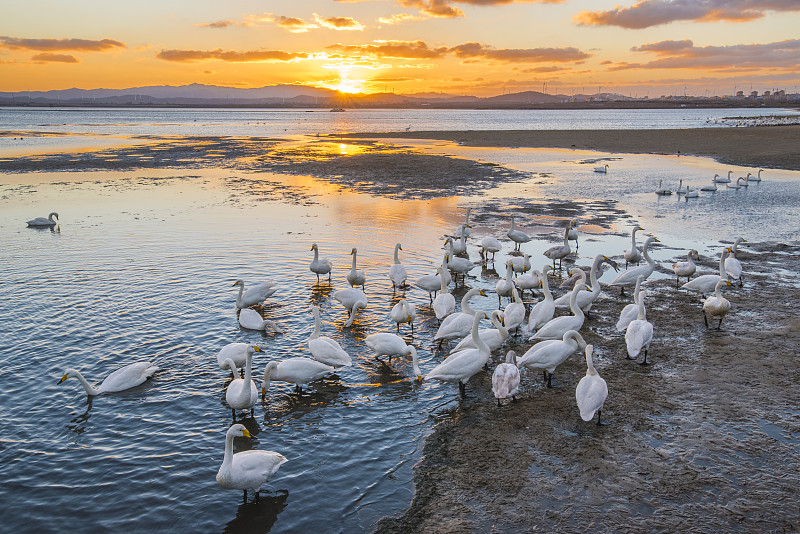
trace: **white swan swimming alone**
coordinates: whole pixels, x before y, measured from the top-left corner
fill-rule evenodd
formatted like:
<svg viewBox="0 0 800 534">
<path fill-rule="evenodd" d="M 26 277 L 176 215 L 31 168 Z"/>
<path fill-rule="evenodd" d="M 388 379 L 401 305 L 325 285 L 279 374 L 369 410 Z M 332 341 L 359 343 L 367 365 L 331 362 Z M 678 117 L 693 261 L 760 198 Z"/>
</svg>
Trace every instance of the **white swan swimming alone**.
<svg viewBox="0 0 800 534">
<path fill-rule="evenodd" d="M 400 324 L 405 323 L 409 324 L 411 329 L 412 335 L 414 330 L 413 323 L 416 313 L 416 308 L 414 304 L 405 299 L 400 299 L 392 308 L 390 311 L 390 317 L 397 325 L 397 331 L 399 332 Z"/>
<path fill-rule="evenodd" d="M 440 292 L 433 301 L 432 305 L 436 318 L 440 321 L 451 314 L 455 311 L 455 298 L 452 293 L 449 292 L 444 275 L 444 267 L 440 266 L 438 269 L 440 276 Z"/>
<path fill-rule="evenodd" d="M 57 224 L 57 220 L 59 217 L 58 213 L 52 211 L 47 218 L 43 217 L 38 217 L 27 221 L 26 223 L 28 227 L 53 227 Z"/>
<path fill-rule="evenodd" d="M 638 312 L 637 319 L 632 321 L 627 327 L 625 337 L 627 352 L 626 359 L 635 359 L 644 350 L 644 357 L 642 365 L 647 365 L 647 356 L 649 348 L 653 338 L 653 326 L 646 318 L 646 312 L 644 304 L 646 292 L 642 290 L 639 295 L 638 304 Z"/>
<path fill-rule="evenodd" d="M 244 291 L 244 282 L 240 279 L 235 282 L 233 286 L 239 286 L 239 293 L 236 302 L 236 307 L 240 309 L 262 304 L 266 299 L 274 294 L 279 289 L 275 286 L 275 282 L 270 280 L 253 286 Z"/>
<path fill-rule="evenodd" d="M 366 278 L 365 274 L 363 270 L 357 268 L 357 250 L 354 246 L 350 253 L 353 257 L 351 270 L 347 274 L 346 278 L 351 287 L 355 287 L 359 286 L 364 287 Z"/>
<path fill-rule="evenodd" d="M 521 244 L 526 243 L 531 240 L 531 237 L 521 231 L 516 229 L 515 220 L 515 216 L 513 213 L 511 216 L 511 226 L 506 235 L 510 239 L 515 242 L 515 250 L 520 249 Z"/>
<path fill-rule="evenodd" d="M 552 387 L 552 375 L 557 367 L 576 351 L 585 349 L 586 343 L 582 336 L 575 330 L 571 329 L 566 331 L 560 339 L 555 339 L 542 341 L 530 347 L 518 362 L 518 367 L 533 370 L 542 370 L 548 387 Z"/>
<path fill-rule="evenodd" d="M 627 305 L 621 310 L 618 321 L 616 325 L 616 329 L 621 332 L 626 330 L 631 321 L 635 320 L 638 316 L 638 312 L 639 308 L 638 304 L 638 300 L 641 289 L 641 285 L 644 280 L 644 276 L 640 275 L 637 280 L 633 297 L 633 303 Z"/>
<path fill-rule="evenodd" d="M 311 249 L 314 253 L 314 257 L 310 265 L 310 270 L 317 275 L 318 283 L 320 279 L 320 275 L 328 274 L 329 283 L 331 279 L 332 264 L 329 259 L 319 259 L 319 253 L 317 244 L 313 243 Z"/>
<path fill-rule="evenodd" d="M 519 369 L 516 364 L 516 354 L 514 350 L 509 350 L 506 356 L 505 363 L 502 363 L 497 366 L 492 376 L 492 391 L 497 400 L 498 407 L 501 406 L 501 399 L 506 399 L 511 396 L 512 402 L 516 401 L 515 395 L 518 393 L 520 382 L 520 374 Z"/>
<path fill-rule="evenodd" d="M 579 331 L 583 325 L 585 318 L 583 311 L 577 306 L 577 296 L 579 291 L 591 289 L 585 285 L 576 284 L 570 296 L 570 309 L 574 315 L 555 317 L 541 327 L 531 339 L 538 340 L 552 340 L 561 338 L 567 330 L 572 330 Z"/>
<path fill-rule="evenodd" d="M 488 346 L 480 339 L 478 326 L 480 321 L 489 317 L 483 312 L 474 313 L 471 332 L 476 348 L 463 350 L 450 356 L 424 376 L 425 378 L 451 382 L 458 382 L 460 395 L 465 397 L 465 385 L 473 375 L 481 371 L 490 358 L 490 351 Z"/>
<path fill-rule="evenodd" d="M 314 328 L 307 342 L 313 359 L 332 367 L 351 366 L 352 362 L 350 355 L 345 351 L 337 341 L 327 336 L 320 336 L 321 324 L 320 310 L 318 306 L 312 304 L 311 309 L 314 316 Z"/>
<path fill-rule="evenodd" d="M 244 367 L 244 377 L 235 379 L 229 383 L 225 394 L 227 402 L 232 411 L 234 422 L 236 419 L 236 410 L 252 410 L 258 399 L 258 391 L 252 377 L 252 357 L 255 352 L 264 352 L 258 347 L 253 345 L 252 350 L 246 351 L 246 361 Z M 229 368 L 236 365 L 229 358 L 226 362 Z"/>
<path fill-rule="evenodd" d="M 729 255 L 725 260 L 724 264 L 726 273 L 728 278 L 739 282 L 740 286 L 743 286 L 742 270 L 742 266 L 739 260 L 735 257 L 738 250 L 738 246 L 742 243 L 748 242 L 742 237 L 737 238 L 732 247 Z"/>
<path fill-rule="evenodd" d="M 311 382 L 319 379 L 335 372 L 334 368 L 316 360 L 304 357 L 294 357 L 279 362 L 271 361 L 266 365 L 262 386 L 262 397 L 266 395 L 272 381 L 282 381 L 295 384 L 296 391 L 302 391 L 302 387 Z"/>
<path fill-rule="evenodd" d="M 586 375 L 580 380 L 576 388 L 576 402 L 579 409 L 580 415 L 583 421 L 589 421 L 593 419 L 595 412 L 598 417 L 597 425 L 602 425 L 601 420 L 601 412 L 608 395 L 608 390 L 606 382 L 597 372 L 593 364 L 592 356 L 593 352 L 593 345 L 590 344 L 585 347 L 585 354 L 587 369 Z"/>
<path fill-rule="evenodd" d="M 694 291 L 698 291 L 702 294 L 706 294 L 713 291 L 718 280 L 727 280 L 728 278 L 725 268 L 725 260 L 732 248 L 725 248 L 723 251 L 719 261 L 719 274 L 709 274 L 698 276 L 693 280 L 681 285 L 681 288 Z"/>
<path fill-rule="evenodd" d="M 216 476 L 216 481 L 220 487 L 228 489 L 238 489 L 244 491 L 244 499 L 247 500 L 247 489 L 255 492 L 257 501 L 260 488 L 277 472 L 281 465 L 288 461 L 283 455 L 273 451 L 249 450 L 233 453 L 233 438 L 238 437 L 252 438 L 248 430 L 242 424 L 234 424 L 227 431 L 223 461 Z"/>
<path fill-rule="evenodd" d="M 562 266 L 562 261 L 571 251 L 569 244 L 568 235 L 572 225 L 572 221 L 568 221 L 567 226 L 564 232 L 563 244 L 551 247 L 542 254 L 553 261 L 553 268 L 555 271 L 555 260 L 559 259 L 559 270 Z"/>
<path fill-rule="evenodd" d="M 676 287 L 679 287 L 680 277 L 686 277 L 688 282 L 693 274 L 696 272 L 696 264 L 693 262 L 699 258 L 698 250 L 691 249 L 687 255 L 687 262 L 676 262 L 672 265 L 672 269 L 676 276 Z"/>
<path fill-rule="evenodd" d="M 646 265 L 639 266 L 621 273 L 608 285 L 613 286 L 621 287 L 621 294 L 624 295 L 624 288 L 635 285 L 636 281 L 640 275 L 643 275 L 645 280 L 651 276 L 655 269 L 655 263 L 649 255 L 649 246 L 654 242 L 660 242 L 657 238 L 650 236 L 645 242 L 642 249 L 642 254 L 646 262 Z"/>
<path fill-rule="evenodd" d="M 594 172 L 599 173 L 607 173 L 609 166 L 610 165 L 606 164 L 601 167 L 594 167 Z"/>
<path fill-rule="evenodd" d="M 720 319 L 716 330 L 720 330 L 722 321 L 729 311 L 731 306 L 730 302 L 721 294 L 721 288 L 725 285 L 729 286 L 732 284 L 727 280 L 719 280 L 715 286 L 715 294 L 705 299 L 702 306 L 705 325 L 709 329 L 708 316 Z"/>
<path fill-rule="evenodd" d="M 160 368 L 148 361 L 142 361 L 127 365 L 109 374 L 97 388 L 92 387 L 79 371 L 69 368 L 65 370 L 58 384 L 61 384 L 69 378 L 76 378 L 81 384 L 88 395 L 93 396 L 105 393 L 110 393 L 122 391 L 140 385 L 156 372 Z"/>
<path fill-rule="evenodd" d="M 544 295 L 544 299 L 536 303 L 530 311 L 529 318 L 526 328 L 527 332 L 533 332 L 551 320 L 554 316 L 555 308 L 553 296 L 549 288 L 549 284 L 546 272 L 550 269 L 550 265 L 545 265 L 540 274 L 540 282 Z"/>
<path fill-rule="evenodd" d="M 255 309 L 249 308 L 243 308 L 239 313 L 238 321 L 241 327 L 246 329 L 266 331 L 267 327 L 272 328 L 276 333 L 280 333 L 283 331 L 276 322 L 272 320 L 263 318 Z"/>
<path fill-rule="evenodd" d="M 440 343 L 445 340 L 461 338 L 468 334 L 476 311 L 470 306 L 469 301 L 475 295 L 486 296 L 486 294 L 483 290 L 476 288 L 472 288 L 462 297 L 461 304 L 461 311 L 450 315 L 446 317 L 439 327 L 434 337 L 434 341 L 438 341 Z"/>
<path fill-rule="evenodd" d="M 404 288 L 407 277 L 407 273 L 406 269 L 400 261 L 399 258 L 399 250 L 403 250 L 401 244 L 397 243 L 394 249 L 394 254 L 393 263 L 390 268 L 389 273 L 389 277 L 393 285 L 393 289 L 398 288 Z"/>
<path fill-rule="evenodd" d="M 348 318 L 344 325 L 348 327 L 352 325 L 355 319 L 358 310 L 366 308 L 368 304 L 367 295 L 360 289 L 351 287 L 349 288 L 338 290 L 333 293 L 333 297 L 343 305 L 348 312 Z"/>
<path fill-rule="evenodd" d="M 641 261 L 642 257 L 641 250 L 637 247 L 636 242 L 636 232 L 639 230 L 644 230 L 641 226 L 637 225 L 632 229 L 631 238 L 631 248 L 626 250 L 623 255 L 626 262 L 625 270 L 627 270 L 629 264 L 635 263 L 638 265 Z"/>
</svg>

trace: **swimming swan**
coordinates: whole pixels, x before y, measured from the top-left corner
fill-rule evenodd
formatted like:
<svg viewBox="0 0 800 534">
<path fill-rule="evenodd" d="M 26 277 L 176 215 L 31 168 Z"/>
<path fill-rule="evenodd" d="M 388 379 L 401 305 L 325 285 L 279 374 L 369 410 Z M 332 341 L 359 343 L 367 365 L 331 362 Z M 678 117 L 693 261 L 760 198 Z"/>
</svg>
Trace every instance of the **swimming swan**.
<svg viewBox="0 0 800 534">
<path fill-rule="evenodd" d="M 246 363 L 248 352 L 256 350 L 256 346 L 248 343 L 229 343 L 222 348 L 217 354 L 217 359 L 220 369 L 229 369 L 235 374 L 236 369 L 243 369 Z M 234 364 L 232 369 L 226 360 L 229 360 Z"/>
<path fill-rule="evenodd" d="M 366 345 L 375 352 L 376 359 L 380 360 L 380 356 L 384 355 L 388 356 L 390 364 L 392 356 L 397 356 L 412 355 L 412 360 L 413 370 L 415 377 L 421 377 L 422 373 L 419 371 L 417 352 L 415 347 L 406 343 L 404 339 L 396 334 L 380 332 L 368 335 L 364 340 Z"/>
<path fill-rule="evenodd" d="M 225 449 L 223 461 L 216 476 L 217 483 L 220 487 L 228 489 L 240 489 L 244 491 L 244 499 L 247 500 L 247 489 L 255 492 L 257 501 L 259 490 L 278 470 L 282 464 L 288 461 L 284 456 L 276 452 L 258 450 L 254 449 L 233 453 L 233 443 L 234 437 L 252 437 L 248 430 L 242 424 L 233 424 L 226 433 Z"/>
<path fill-rule="evenodd" d="M 763 169 L 759 169 L 757 176 L 752 176 L 751 173 L 748 173 L 747 180 L 750 181 L 760 182 L 761 180 L 761 174 L 763 171 Z"/>
<path fill-rule="evenodd" d="M 492 377 L 492 390 L 497 400 L 498 407 L 501 406 L 501 399 L 506 399 L 511 396 L 512 402 L 516 401 L 515 395 L 518 393 L 520 382 L 520 373 L 516 363 L 516 354 L 513 350 L 509 350 L 507 354 L 505 363 L 501 363 L 496 367 Z"/>
<path fill-rule="evenodd" d="M 389 277 L 392 282 L 393 288 L 403 288 L 407 278 L 407 272 L 405 267 L 400 263 L 398 251 L 402 250 L 401 243 L 396 243 L 394 251 L 394 262 L 390 268 L 389 273 Z"/>
<path fill-rule="evenodd" d="M 734 172 L 731 170 L 729 170 L 726 178 L 719 177 L 718 175 L 715 175 L 714 181 L 717 183 L 730 183 L 731 181 L 731 174 Z"/>
<path fill-rule="evenodd" d="M 658 195 L 663 196 L 672 195 L 672 191 L 668 189 L 662 187 L 662 179 L 659 180 L 659 185 L 655 192 Z"/>
<path fill-rule="evenodd" d="M 276 332 L 281 334 L 282 330 L 274 320 L 264 319 L 255 309 L 249 308 L 245 308 L 240 311 L 238 319 L 240 326 L 245 329 L 266 331 L 266 327 L 270 327 Z"/>
<path fill-rule="evenodd" d="M 605 166 L 599 167 L 594 167 L 594 172 L 599 173 L 607 173 L 609 166 L 608 164 L 603 165 Z"/>
<path fill-rule="evenodd" d="M 262 398 L 266 395 L 272 381 L 282 381 L 296 384 L 295 391 L 302 391 L 302 386 L 335 372 L 334 368 L 316 360 L 304 357 L 295 357 L 278 362 L 274 361 L 270 361 L 265 369 L 262 385 Z"/>
<path fill-rule="evenodd" d="M 576 388 L 576 401 L 583 421 L 589 421 L 593 419 L 595 412 L 598 417 L 597 425 L 602 425 L 601 420 L 601 411 L 608 394 L 608 390 L 606 382 L 596 371 L 592 361 L 593 345 L 586 345 L 585 353 L 587 368 L 586 374 L 579 382 Z"/>
<path fill-rule="evenodd" d="M 239 294 L 236 301 L 236 307 L 240 309 L 250 307 L 255 305 L 259 305 L 265 300 L 276 292 L 278 288 L 275 286 L 275 282 L 271 280 L 253 286 L 244 291 L 244 280 L 237 280 L 232 286 L 239 286 Z"/>
<path fill-rule="evenodd" d="M 343 349 L 337 341 L 327 336 L 320 336 L 321 324 L 320 311 L 318 306 L 312 304 L 311 309 L 314 316 L 314 328 L 307 342 L 310 351 L 314 359 L 328 365 L 335 367 L 346 366 L 352 366 L 351 356 Z"/>
<path fill-rule="evenodd" d="M 72 377 L 78 379 L 88 395 L 93 396 L 105 393 L 111 393 L 126 390 L 142 384 L 146 379 L 154 374 L 159 368 L 148 361 L 141 361 L 123 367 L 113 372 L 105 378 L 98 388 L 92 387 L 79 371 L 70 368 L 66 369 L 58 384 L 60 384 Z"/>
<path fill-rule="evenodd" d="M 52 211 L 47 218 L 43 217 L 38 217 L 34 219 L 27 221 L 27 227 L 52 227 L 56 225 L 59 217 L 58 213 Z"/>
<path fill-rule="evenodd" d="M 638 304 L 638 312 L 637 319 L 632 321 L 627 327 L 625 336 L 627 352 L 626 359 L 635 359 L 644 349 L 644 359 L 641 365 L 647 365 L 647 354 L 653 338 L 653 325 L 646 320 L 646 312 L 644 303 L 646 292 L 642 290 L 639 295 Z"/>
</svg>

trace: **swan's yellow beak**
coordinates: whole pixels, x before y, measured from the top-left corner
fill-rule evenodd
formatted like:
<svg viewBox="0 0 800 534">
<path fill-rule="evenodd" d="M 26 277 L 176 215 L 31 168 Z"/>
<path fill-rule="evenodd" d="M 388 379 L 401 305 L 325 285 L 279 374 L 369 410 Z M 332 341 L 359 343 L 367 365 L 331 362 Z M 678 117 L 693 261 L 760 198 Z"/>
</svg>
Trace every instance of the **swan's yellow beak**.
<svg viewBox="0 0 800 534">
<path fill-rule="evenodd" d="M 239 285 L 239 281 L 236 281 L 232 286 L 232 287 L 235 286 Z"/>
<path fill-rule="evenodd" d="M 262 392 L 262 396 L 263 398 L 266 394 L 266 389 L 264 388 L 263 387 L 261 391 Z"/>
<path fill-rule="evenodd" d="M 590 291 L 591 291 L 591 287 L 590 287 L 587 285 L 583 286 L 585 287 L 585 290 Z"/>
<path fill-rule="evenodd" d="M 730 281 L 726 281 L 726 283 L 729 287 L 730 286 L 732 285 Z"/>
<path fill-rule="evenodd" d="M 501 326 L 502 325 L 504 325 L 504 316 L 500 315 Z"/>
<path fill-rule="evenodd" d="M 422 383 L 424 379 L 424 375 L 420 375 L 415 378 L 415 379 L 417 382 Z"/>
<path fill-rule="evenodd" d="M 58 384 L 60 384 L 67 380 L 68 378 L 68 374 L 64 374 L 61 378 Z"/>
<path fill-rule="evenodd" d="M 264 352 L 259 346 L 253 345 L 253 348 L 255 352 Z"/>
<path fill-rule="evenodd" d="M 249 432 L 245 427 L 242 431 L 243 436 L 248 438 L 252 438 L 251 434 Z"/>
<path fill-rule="evenodd" d="M 486 292 L 485 294 L 484 290 L 480 290 L 479 294 L 482 296 L 486 296 Z"/>
</svg>

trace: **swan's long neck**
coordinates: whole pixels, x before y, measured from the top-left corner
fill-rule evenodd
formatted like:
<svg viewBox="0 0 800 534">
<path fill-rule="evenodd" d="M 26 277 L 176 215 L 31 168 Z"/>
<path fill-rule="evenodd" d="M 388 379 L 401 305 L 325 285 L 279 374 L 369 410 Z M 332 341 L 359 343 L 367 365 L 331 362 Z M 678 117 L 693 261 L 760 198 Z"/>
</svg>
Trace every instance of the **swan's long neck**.
<svg viewBox="0 0 800 534">
<path fill-rule="evenodd" d="M 519 296 L 518 292 L 515 285 L 512 285 L 512 297 L 514 302 L 519 304 L 523 304 L 523 302 Z"/>
<path fill-rule="evenodd" d="M 598 375 L 593 364 L 592 352 L 593 354 L 593 346 L 587 346 L 585 353 L 585 357 L 587 366 L 587 375 Z"/>
<path fill-rule="evenodd" d="M 597 271 L 601 262 L 605 259 L 603 255 L 598 255 L 595 259 L 590 270 L 590 279 L 591 289 L 592 293 L 599 293 L 600 287 L 597 278 Z"/>
<path fill-rule="evenodd" d="M 355 319 L 357 313 L 359 309 L 366 308 L 367 302 L 363 300 L 360 300 L 355 302 L 353 306 L 349 317 L 344 326 L 351 326 Z"/>
<path fill-rule="evenodd" d="M 233 373 L 235 373 L 236 369 L 236 365 L 234 361 L 230 358 L 226 358 L 223 362 L 222 368 L 224 369 L 226 367 Z"/>
<path fill-rule="evenodd" d="M 570 225 L 567 225 L 566 229 L 565 227 L 564 238 L 564 247 L 569 248 L 568 233 L 569 235 Z"/>
<path fill-rule="evenodd" d="M 735 255 L 738 249 L 739 244 L 744 240 L 740 237 L 735 240 L 735 241 L 732 248 L 731 256 L 735 257 Z"/>
<path fill-rule="evenodd" d="M 418 365 L 418 357 L 416 349 L 412 345 L 407 345 L 407 352 L 411 354 L 412 358 L 413 370 L 415 377 L 419 377 L 423 375 L 422 374 Z"/>
<path fill-rule="evenodd" d="M 239 292 L 237 300 L 237 304 L 240 308 L 241 307 L 244 289 L 244 284 L 240 282 L 239 287 Z"/>
<path fill-rule="evenodd" d="M 637 320 L 646 320 L 646 310 L 644 305 L 645 295 L 646 297 L 646 292 L 639 294 L 638 305 L 638 313 Z"/>
<path fill-rule="evenodd" d="M 271 376 L 273 369 L 277 368 L 278 364 L 273 361 L 268 363 L 265 369 L 264 374 L 262 386 L 262 395 L 269 389 L 271 381 Z"/>
<path fill-rule="evenodd" d="M 513 214 L 511 217 L 511 227 L 510 231 L 512 231 L 512 233 L 515 229 L 515 218 Z"/>
<path fill-rule="evenodd" d="M 238 399 L 241 403 L 245 403 L 250 400 L 252 377 L 252 349 L 248 349 L 246 358 L 245 371 L 242 387 L 239 392 Z"/>
<path fill-rule="evenodd" d="M 399 252 L 400 246 L 399 244 L 395 246 L 394 253 L 394 264 L 398 264 L 400 263 L 399 256 Z"/>
<path fill-rule="evenodd" d="M 510 283 L 512 282 L 513 269 L 513 265 L 509 262 L 507 265 L 506 271 L 506 275 L 505 280 Z"/>
<path fill-rule="evenodd" d="M 563 342 L 568 343 L 570 342 L 570 340 L 574 341 L 576 349 L 583 349 L 586 345 L 585 341 L 581 335 L 575 330 L 568 330 L 564 335 L 562 339 Z"/>
<path fill-rule="evenodd" d="M 696 265 L 695 265 L 692 252 L 690 252 L 687 256 L 687 263 L 688 263 L 690 267 L 696 267 Z"/>
<path fill-rule="evenodd" d="M 309 341 L 318 338 L 320 334 L 321 326 L 320 312 L 318 307 L 314 306 L 312 309 L 314 316 L 315 322 L 313 331 L 309 338 Z"/>
<path fill-rule="evenodd" d="M 222 465 L 220 470 L 228 470 L 231 468 L 233 455 L 233 440 L 234 436 L 231 434 L 227 434 L 226 436 L 224 457 Z"/>
<path fill-rule="evenodd" d="M 541 276 L 542 286 L 542 290 L 545 296 L 545 301 L 552 301 L 554 300 L 551 292 L 549 288 L 549 283 L 547 275 L 547 270 L 543 271 Z"/>
<path fill-rule="evenodd" d="M 462 230 L 460 238 L 460 242 L 462 246 L 462 247 L 466 247 L 466 225 L 465 225 Z"/>
<path fill-rule="evenodd" d="M 468 225 L 469 223 L 469 221 L 471 209 L 469 206 L 466 211 L 464 226 Z"/>
<path fill-rule="evenodd" d="M 718 301 L 722 298 L 721 293 L 721 289 L 723 284 L 721 279 L 715 286 L 715 296 Z"/>
<path fill-rule="evenodd" d="M 633 302 L 638 305 L 639 294 L 640 296 L 641 285 L 644 278 L 645 277 L 641 276 L 637 278 L 637 280 L 633 297 Z"/>
<path fill-rule="evenodd" d="M 313 248 L 314 256 L 314 260 L 313 260 L 315 263 L 318 262 L 319 258 L 318 248 L 316 246 Z"/>
<path fill-rule="evenodd" d="M 631 236 L 632 242 L 631 240 L 632 245 L 632 249 L 635 249 L 636 247 L 636 232 L 638 231 L 638 227 L 635 227 L 632 232 L 632 238 Z"/>
<path fill-rule="evenodd" d="M 507 339 L 509 335 L 509 331 L 508 330 L 500 319 L 501 312 L 498 309 L 492 312 L 491 322 L 500 333 L 500 334 L 503 339 Z"/>
<path fill-rule="evenodd" d="M 570 297 L 570 308 L 572 312 L 576 317 L 580 317 L 583 318 L 584 314 L 581 308 L 577 306 L 577 296 L 580 291 L 585 287 L 585 283 L 582 289 L 581 284 L 576 284 L 575 288 L 574 288 Z"/>
<path fill-rule="evenodd" d="M 654 260 L 651 259 L 649 255 L 649 245 L 652 241 L 652 239 L 648 238 L 643 247 L 642 253 L 645 259 L 649 265 L 654 266 L 655 264 Z"/>
<path fill-rule="evenodd" d="M 87 393 L 88 394 L 93 396 L 101 393 L 100 390 L 96 389 L 88 383 L 88 382 L 84 377 L 79 371 L 73 371 L 71 374 L 77 378 Z"/>
<path fill-rule="evenodd" d="M 476 294 L 477 294 L 477 290 L 474 289 L 467 292 L 462 299 L 461 304 L 462 312 L 472 315 L 476 313 L 474 309 L 469 305 L 469 299 Z"/>
<path fill-rule="evenodd" d="M 444 267 L 439 267 L 438 270 L 440 277 L 440 284 L 441 282 L 440 292 L 443 294 L 448 293 L 447 281 L 446 280 Z"/>
<path fill-rule="evenodd" d="M 728 250 L 724 250 L 722 254 L 719 261 L 719 276 L 723 279 L 727 279 L 727 274 L 726 272 L 724 263 L 727 256 L 729 252 Z"/>
<path fill-rule="evenodd" d="M 472 332 L 471 333 L 473 342 L 478 349 L 483 352 L 488 354 L 490 350 L 488 346 L 480 337 L 479 332 L 479 325 L 480 321 L 483 317 L 481 313 L 476 313 L 473 320 Z"/>
<path fill-rule="evenodd" d="M 354 250 L 353 254 L 352 265 L 352 270 L 354 271 L 356 270 L 357 260 L 357 254 Z"/>
</svg>

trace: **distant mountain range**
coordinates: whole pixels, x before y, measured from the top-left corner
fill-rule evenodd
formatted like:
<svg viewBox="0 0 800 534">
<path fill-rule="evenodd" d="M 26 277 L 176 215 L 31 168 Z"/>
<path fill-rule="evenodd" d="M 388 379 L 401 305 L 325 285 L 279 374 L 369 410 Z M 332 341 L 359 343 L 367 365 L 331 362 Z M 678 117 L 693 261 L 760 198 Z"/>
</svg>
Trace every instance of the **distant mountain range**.
<svg viewBox="0 0 800 534">
<path fill-rule="evenodd" d="M 44 91 L 0 92 L 0 105 L 11 105 L 136 106 L 211 106 L 322 107 L 338 107 L 349 108 L 372 107 L 516 107 L 532 105 L 552 105 L 593 100 L 610 101 L 631 100 L 622 95 L 606 94 L 589 96 L 579 95 L 556 95 L 530 91 L 501 95 L 487 98 L 441 93 L 420 93 L 408 95 L 389 93 L 355 94 L 343 93 L 328 89 L 296 85 L 280 85 L 255 88 L 238 88 L 196 84 L 180 86 L 149 86 L 124 89 L 71 89 Z"/>
</svg>

